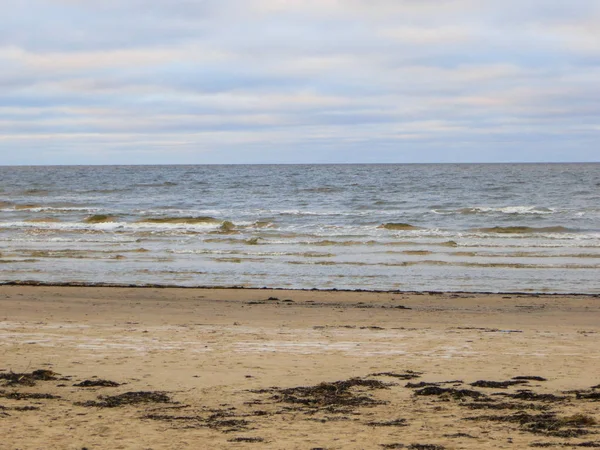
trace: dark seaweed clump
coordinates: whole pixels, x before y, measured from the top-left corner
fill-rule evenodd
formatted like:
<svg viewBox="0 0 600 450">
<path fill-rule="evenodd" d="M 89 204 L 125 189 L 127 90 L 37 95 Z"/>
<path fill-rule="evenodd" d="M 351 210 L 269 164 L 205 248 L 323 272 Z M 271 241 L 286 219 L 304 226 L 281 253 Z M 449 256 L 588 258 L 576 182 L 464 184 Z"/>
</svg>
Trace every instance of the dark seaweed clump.
<svg viewBox="0 0 600 450">
<path fill-rule="evenodd" d="M 466 418 L 465 420 L 514 423 L 518 424 L 523 431 L 550 436 L 567 438 L 583 436 L 589 433 L 586 427 L 597 424 L 592 417 L 581 414 L 577 414 L 572 416 L 559 417 L 554 413 L 529 414 L 524 412 L 519 412 L 511 415 L 499 415 L 481 416 Z"/>
<path fill-rule="evenodd" d="M 444 450 L 445 448 L 444 446 L 432 444 L 412 444 L 407 447 L 407 449 L 412 450 Z"/>
<path fill-rule="evenodd" d="M 520 400 L 536 401 L 547 402 L 558 402 L 567 399 L 567 397 L 561 396 L 557 396 L 553 394 L 539 394 L 534 392 L 530 390 L 520 390 L 514 394 L 509 394 L 501 393 L 500 395 Z"/>
<path fill-rule="evenodd" d="M 371 422 L 367 422 L 366 425 L 372 426 L 383 427 L 393 427 L 391 426 L 399 427 L 408 426 L 406 419 L 397 419 L 393 420 L 380 422 L 375 421 Z"/>
<path fill-rule="evenodd" d="M 169 396 L 165 392 L 149 391 L 140 391 L 136 392 L 127 392 L 123 394 L 112 396 L 99 396 L 100 401 L 88 401 L 76 404 L 80 406 L 93 407 L 111 408 L 143 403 L 170 403 L 172 402 Z"/>
<path fill-rule="evenodd" d="M 271 400 L 280 403 L 292 404 L 300 408 L 307 408 L 314 411 L 321 409 L 332 412 L 339 412 L 358 407 L 370 407 L 387 403 L 373 398 L 366 392 L 379 389 L 388 389 L 391 384 L 375 380 L 360 378 L 352 378 L 347 380 L 332 382 L 324 382 L 314 386 L 304 386 L 289 388 L 271 388 L 252 392 L 261 394 L 268 393 L 273 394 Z"/>
<path fill-rule="evenodd" d="M 491 388 L 498 388 L 505 389 L 511 386 L 523 384 L 527 384 L 529 382 L 521 379 L 521 380 L 497 381 L 479 380 L 469 384 L 474 387 Z"/>
<path fill-rule="evenodd" d="M 31 393 L 13 392 L 7 393 L 1 392 L 0 396 L 5 398 L 14 400 L 45 399 L 59 399 L 62 397 L 56 395 L 40 393 Z"/>
<path fill-rule="evenodd" d="M 600 401 L 600 392 L 576 392 L 576 398 L 579 399 L 585 399 L 589 400 Z M 591 389 L 595 389 L 597 387 L 595 387 Z"/>
<path fill-rule="evenodd" d="M 384 376 L 398 378 L 396 379 L 408 380 L 417 378 L 421 377 L 422 373 L 409 370 L 407 370 L 402 373 L 388 372 L 371 373 L 369 376 L 379 377 Z"/>
<path fill-rule="evenodd" d="M 36 370 L 29 373 L 18 373 L 12 372 L 4 373 L 0 373 L 0 380 L 5 380 L 5 385 L 9 386 L 13 385 L 17 385 L 34 386 L 36 383 L 36 381 L 47 381 L 56 380 L 56 373 L 50 370 L 40 369 L 41 370 Z"/>
<path fill-rule="evenodd" d="M 486 395 L 480 392 L 472 390 L 466 389 L 443 388 L 438 386 L 428 386 L 421 389 L 415 391 L 414 395 L 421 396 L 440 396 L 449 397 L 453 399 L 460 400 L 470 398 L 480 399 L 486 397 Z"/>
<path fill-rule="evenodd" d="M 377 380 L 368 380 L 360 378 L 353 378 L 348 380 L 332 382 L 324 382 L 315 386 L 281 389 L 274 397 L 275 400 L 286 403 L 300 404 L 312 407 L 339 406 L 370 406 L 382 404 L 382 402 L 375 400 L 370 396 L 355 392 L 354 388 L 362 388 L 367 390 L 382 389 L 386 389 L 389 385 Z"/>
<path fill-rule="evenodd" d="M 121 384 L 113 381 L 101 379 L 96 379 L 98 380 L 85 380 L 79 383 L 74 384 L 73 386 L 80 387 L 117 387 Z"/>
<path fill-rule="evenodd" d="M 567 447 L 571 447 L 594 448 L 600 448 L 600 442 L 596 441 L 587 441 L 589 442 L 573 443 L 565 442 L 561 443 L 547 442 L 537 443 L 533 443 L 529 445 L 532 447 L 560 447 L 558 446 Z"/>
<path fill-rule="evenodd" d="M 516 380 L 536 381 L 541 381 L 539 382 L 547 381 L 547 379 L 540 376 L 516 376 L 511 379 Z"/>
<path fill-rule="evenodd" d="M 229 439 L 228 442 L 240 442 L 255 443 L 264 442 L 264 439 L 260 437 L 234 437 L 236 438 Z"/>
</svg>

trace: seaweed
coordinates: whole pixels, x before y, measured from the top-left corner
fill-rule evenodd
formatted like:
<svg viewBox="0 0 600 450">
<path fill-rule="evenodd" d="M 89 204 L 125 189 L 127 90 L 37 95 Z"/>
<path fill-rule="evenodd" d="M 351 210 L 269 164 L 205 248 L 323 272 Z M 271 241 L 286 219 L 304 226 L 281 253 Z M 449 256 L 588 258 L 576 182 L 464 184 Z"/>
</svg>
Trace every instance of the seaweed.
<svg viewBox="0 0 600 450">
<path fill-rule="evenodd" d="M 526 384 L 529 382 L 526 380 L 521 380 L 497 381 L 479 380 L 469 384 L 474 387 L 491 388 L 498 388 L 505 389 L 508 387 L 516 385 Z"/>
<path fill-rule="evenodd" d="M 600 442 L 596 441 L 587 441 L 589 442 L 573 443 L 557 443 L 549 442 L 533 443 L 529 445 L 532 447 L 556 447 L 560 446 L 565 447 L 571 447 L 594 448 L 600 448 Z"/>
<path fill-rule="evenodd" d="M 444 434 L 443 437 L 452 438 L 467 438 L 476 439 L 476 437 L 466 433 L 458 432 L 460 433 L 448 434 Z"/>
<path fill-rule="evenodd" d="M 402 373 L 388 372 L 382 372 L 369 374 L 369 376 L 375 377 L 379 377 L 383 376 L 392 377 L 404 380 L 408 380 L 418 378 L 420 378 L 422 374 L 421 372 L 417 372 L 410 370 L 406 370 Z"/>
<path fill-rule="evenodd" d="M 548 409 L 548 406 L 538 404 L 530 403 L 517 403 L 501 402 L 497 403 L 488 401 L 481 402 L 473 402 L 461 404 L 463 406 L 469 409 L 475 410 L 482 409 L 505 410 L 519 410 L 530 409 L 543 411 Z"/>
<path fill-rule="evenodd" d="M 34 386 L 36 383 L 36 381 L 48 381 L 57 380 L 56 375 L 59 375 L 52 371 L 44 369 L 38 369 L 40 370 L 35 370 L 29 373 L 18 373 L 12 372 L 4 373 L 0 373 L 0 380 L 5 380 L 5 385 L 9 386 L 16 385 Z"/>
<path fill-rule="evenodd" d="M 353 407 L 370 407 L 387 403 L 374 399 L 364 391 L 387 389 L 393 384 L 385 383 L 380 381 L 361 378 L 352 378 L 347 380 L 332 382 L 325 382 L 312 386 L 302 386 L 290 388 L 275 388 L 256 390 L 250 392 L 263 394 L 268 393 L 273 394 L 270 399 L 278 403 L 285 403 L 295 405 L 295 409 L 307 407 L 309 411 L 325 411 L 334 413 L 341 412 Z"/>
<path fill-rule="evenodd" d="M 9 393 L 4 393 L 0 394 L 0 396 L 8 399 L 17 400 L 42 399 L 60 399 L 61 397 L 56 395 L 40 393 L 30 393 L 13 392 Z"/>
<path fill-rule="evenodd" d="M 524 412 L 519 412 L 512 415 L 504 416 L 480 416 L 467 418 L 464 420 L 502 422 L 518 424 L 523 431 L 550 436 L 561 437 L 578 437 L 589 433 L 586 427 L 597 424 L 592 417 L 581 414 L 577 414 L 572 416 L 559 417 L 553 412 L 532 415 Z"/>
<path fill-rule="evenodd" d="M 520 390 L 515 394 L 508 394 L 502 393 L 501 395 L 520 400 L 536 401 L 549 402 L 558 402 L 567 399 L 567 397 L 561 396 L 557 396 L 553 394 L 539 394 L 534 392 L 530 390 Z"/>
<path fill-rule="evenodd" d="M 410 444 L 407 448 L 407 449 L 412 450 L 445 450 L 445 447 L 441 445 L 429 444 Z"/>
<path fill-rule="evenodd" d="M 600 401 L 600 392 L 583 392 L 579 391 L 581 392 L 576 392 L 576 398 L 579 399 L 584 399 L 589 400 Z"/>
<path fill-rule="evenodd" d="M 380 427 L 385 427 L 398 426 L 402 427 L 404 426 L 408 426 L 406 419 L 397 419 L 393 420 L 380 422 L 374 421 L 365 423 L 367 424 L 365 425 Z"/>
<path fill-rule="evenodd" d="M 406 388 L 414 388 L 412 389 L 434 386 L 438 386 L 441 384 L 437 382 L 421 382 L 423 381 L 416 383 L 412 383 L 410 382 L 405 385 Z"/>
<path fill-rule="evenodd" d="M 438 386 L 427 386 L 414 392 L 414 395 L 421 396 L 441 396 L 450 397 L 457 400 L 460 400 L 468 398 L 482 399 L 487 397 L 486 395 L 480 392 L 472 390 L 466 389 L 442 388 Z"/>
<path fill-rule="evenodd" d="M 101 379 L 97 379 L 99 380 L 85 380 L 79 383 L 74 384 L 73 386 L 78 387 L 117 387 L 121 385 L 121 384 L 113 381 Z"/>
<path fill-rule="evenodd" d="M 228 442 L 244 442 L 253 443 L 264 442 L 264 438 L 258 437 L 234 437 L 236 438 L 229 439 Z"/>
<path fill-rule="evenodd" d="M 75 404 L 79 406 L 94 407 L 111 408 L 143 403 L 170 403 L 172 402 L 170 398 L 166 393 L 157 391 L 139 391 L 137 392 L 127 392 L 119 395 L 111 396 L 101 396 L 97 397 L 102 401 L 95 401 L 79 402 Z"/>
</svg>

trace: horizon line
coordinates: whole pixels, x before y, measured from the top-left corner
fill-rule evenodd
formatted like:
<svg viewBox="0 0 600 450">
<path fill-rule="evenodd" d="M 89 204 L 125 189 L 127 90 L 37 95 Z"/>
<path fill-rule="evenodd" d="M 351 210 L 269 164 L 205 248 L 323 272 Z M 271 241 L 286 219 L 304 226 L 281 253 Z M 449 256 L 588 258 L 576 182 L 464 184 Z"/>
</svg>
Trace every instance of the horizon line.
<svg viewBox="0 0 600 450">
<path fill-rule="evenodd" d="M 378 165 L 526 165 L 549 164 L 600 164 L 600 161 L 515 161 L 503 162 L 499 161 L 479 162 L 474 161 L 468 162 L 366 162 L 326 162 L 304 163 L 199 163 L 163 163 L 147 164 L 125 163 L 103 164 L 96 163 L 82 164 L 0 164 L 0 167 L 102 167 L 146 167 L 169 166 L 305 166 L 360 165 L 369 165 L 373 166 Z"/>
</svg>

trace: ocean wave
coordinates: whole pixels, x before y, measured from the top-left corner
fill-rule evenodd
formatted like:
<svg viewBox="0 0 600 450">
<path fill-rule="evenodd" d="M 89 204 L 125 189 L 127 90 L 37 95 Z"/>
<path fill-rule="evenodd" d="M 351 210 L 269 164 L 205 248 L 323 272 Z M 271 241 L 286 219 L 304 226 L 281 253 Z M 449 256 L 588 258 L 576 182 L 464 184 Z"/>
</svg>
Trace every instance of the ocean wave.
<svg viewBox="0 0 600 450">
<path fill-rule="evenodd" d="M 332 186 L 322 186 L 320 187 L 316 187 L 310 188 L 300 189 L 300 192 L 315 193 L 329 193 L 344 192 L 345 190 L 344 188 Z"/>
<path fill-rule="evenodd" d="M 139 219 L 137 223 L 164 224 L 184 224 L 188 225 L 207 224 L 220 224 L 222 221 L 213 217 L 207 216 L 199 216 L 197 217 L 189 216 L 187 217 L 170 217 L 148 218 Z"/>
<path fill-rule="evenodd" d="M 279 257 L 284 256 L 308 258 L 322 258 L 335 257 L 336 255 L 332 253 L 317 252 L 313 251 L 303 252 L 277 251 L 254 251 L 234 250 L 212 249 L 196 249 L 194 250 L 168 250 L 167 253 L 176 254 L 216 255 L 233 255 L 242 256 Z"/>
<path fill-rule="evenodd" d="M 89 222 L 84 221 L 80 222 L 56 222 L 52 221 L 34 222 L 28 221 L 0 222 L 0 230 L 7 229 L 17 229 L 29 230 L 39 232 L 45 231 L 64 232 L 85 232 L 90 233 L 97 232 L 104 233 L 111 232 L 118 233 L 123 231 L 137 233 L 141 235 L 144 233 L 159 233 L 163 232 L 167 233 L 200 234 L 212 231 L 222 233 L 232 232 L 218 229 L 223 225 L 221 221 L 173 222 L 131 222 L 113 221 L 109 218 L 105 219 L 99 219 L 93 219 Z"/>
<path fill-rule="evenodd" d="M 32 196 L 48 196 L 50 193 L 50 191 L 46 189 L 34 188 L 30 188 L 32 189 L 27 189 L 21 192 L 21 195 Z"/>
<path fill-rule="evenodd" d="M 576 230 L 570 229 L 562 226 L 542 227 L 516 226 L 494 226 L 496 227 L 480 228 L 475 229 L 472 231 L 478 231 L 487 233 L 510 234 L 519 234 L 542 233 L 563 233 L 576 232 Z"/>
<path fill-rule="evenodd" d="M 146 183 L 142 183 L 134 184 L 133 187 L 171 187 L 179 185 L 177 184 L 179 183 L 168 181 L 164 181 L 166 182 Z"/>
<path fill-rule="evenodd" d="M 118 249 L 108 250 L 86 249 L 63 249 L 43 250 L 21 249 L 16 249 L 11 253 L 25 255 L 34 258 L 60 258 L 83 259 L 93 259 L 93 260 L 110 258 L 113 259 L 124 259 L 123 252 L 128 254 L 147 253 L 150 251 L 141 247 L 136 249 Z"/>
<path fill-rule="evenodd" d="M 490 214 L 498 213 L 512 215 L 547 215 L 554 214 L 557 210 L 554 208 L 531 206 L 508 206 L 506 207 L 467 207 L 455 209 L 433 209 L 430 211 L 436 214 L 447 215 L 459 214 L 463 215 Z"/>
<path fill-rule="evenodd" d="M 53 217 L 41 217 L 37 218 L 34 218 L 26 219 L 26 222 L 33 223 L 57 223 L 61 222 L 61 220 L 57 218 Z"/>
<path fill-rule="evenodd" d="M 425 266 L 461 267 L 476 268 L 515 269 L 600 269 L 600 265 L 582 264 L 575 263 L 557 264 L 512 263 L 506 263 L 500 262 L 496 263 L 482 262 L 476 262 L 433 260 L 422 260 L 389 262 L 373 262 L 351 261 L 324 261 L 296 260 L 286 261 L 286 264 L 297 265 L 337 266 L 361 266 L 384 267 L 402 267 Z"/>
<path fill-rule="evenodd" d="M 13 204 L 6 202 L 2 202 L 0 205 L 0 212 L 13 212 L 17 211 L 21 212 L 29 212 L 64 213 L 79 212 L 90 213 L 100 211 L 100 208 L 95 207 L 57 206 L 52 206 L 32 204 Z"/>
</svg>

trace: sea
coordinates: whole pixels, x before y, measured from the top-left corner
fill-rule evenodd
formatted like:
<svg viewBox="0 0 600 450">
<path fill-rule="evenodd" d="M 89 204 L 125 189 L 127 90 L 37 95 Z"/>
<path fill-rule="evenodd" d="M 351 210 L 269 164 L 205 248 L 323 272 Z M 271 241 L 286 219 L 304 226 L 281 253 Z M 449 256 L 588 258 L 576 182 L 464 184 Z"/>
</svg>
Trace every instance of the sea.
<svg viewBox="0 0 600 450">
<path fill-rule="evenodd" d="M 583 164 L 470 164 L 268 165 L 55 166 L 0 166 L 0 282 L 197 286 L 358 290 L 565 293 L 600 294 L 600 163 Z"/>
</svg>

